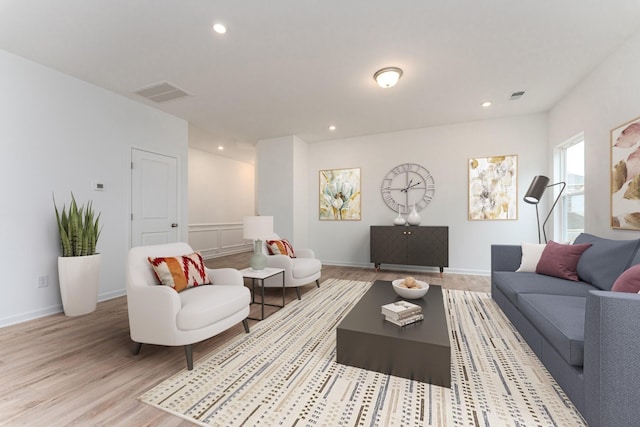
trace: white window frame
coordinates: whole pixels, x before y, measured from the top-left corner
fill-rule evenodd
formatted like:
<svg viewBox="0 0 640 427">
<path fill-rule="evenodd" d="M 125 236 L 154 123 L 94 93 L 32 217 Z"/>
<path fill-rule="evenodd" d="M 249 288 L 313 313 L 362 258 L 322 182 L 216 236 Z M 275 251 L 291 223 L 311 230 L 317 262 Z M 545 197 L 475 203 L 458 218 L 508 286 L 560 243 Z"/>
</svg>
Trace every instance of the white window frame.
<svg viewBox="0 0 640 427">
<path fill-rule="evenodd" d="M 554 217 L 554 236 L 558 236 L 558 240 L 569 243 L 569 233 L 565 208 L 568 199 L 572 196 L 585 195 L 584 191 L 585 185 L 583 185 L 581 190 L 575 191 L 571 191 L 569 186 L 567 172 L 567 160 L 566 155 L 568 149 L 580 143 L 583 143 L 583 151 L 585 143 L 584 133 L 580 133 L 572 138 L 557 146 L 556 151 L 558 182 L 563 181 L 567 183 L 567 186 L 556 206 L 556 211 Z M 554 200 L 561 188 L 556 190 L 554 186 Z M 586 210 L 585 212 L 585 221 L 586 219 Z"/>
</svg>

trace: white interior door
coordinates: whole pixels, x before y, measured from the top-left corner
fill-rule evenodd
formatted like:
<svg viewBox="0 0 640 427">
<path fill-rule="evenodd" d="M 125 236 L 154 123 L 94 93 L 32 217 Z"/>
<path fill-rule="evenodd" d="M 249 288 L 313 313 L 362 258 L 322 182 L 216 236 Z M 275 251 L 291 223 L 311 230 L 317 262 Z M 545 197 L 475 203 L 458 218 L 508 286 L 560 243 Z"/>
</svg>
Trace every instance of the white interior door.
<svg viewBox="0 0 640 427">
<path fill-rule="evenodd" d="M 132 149 L 132 181 L 131 222 L 132 246 L 149 245 L 176 242 L 179 236 L 178 207 L 177 158 L 136 149 Z"/>
</svg>

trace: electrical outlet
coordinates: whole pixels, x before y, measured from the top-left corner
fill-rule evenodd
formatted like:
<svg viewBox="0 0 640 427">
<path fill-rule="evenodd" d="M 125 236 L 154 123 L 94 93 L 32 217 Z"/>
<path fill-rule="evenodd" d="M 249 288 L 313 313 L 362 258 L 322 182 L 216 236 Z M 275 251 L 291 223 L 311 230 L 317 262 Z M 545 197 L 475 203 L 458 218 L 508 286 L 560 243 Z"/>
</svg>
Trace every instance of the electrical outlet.
<svg viewBox="0 0 640 427">
<path fill-rule="evenodd" d="M 41 288 L 48 287 L 48 275 L 44 274 L 46 275 L 42 275 L 38 276 L 38 288 Z"/>
</svg>

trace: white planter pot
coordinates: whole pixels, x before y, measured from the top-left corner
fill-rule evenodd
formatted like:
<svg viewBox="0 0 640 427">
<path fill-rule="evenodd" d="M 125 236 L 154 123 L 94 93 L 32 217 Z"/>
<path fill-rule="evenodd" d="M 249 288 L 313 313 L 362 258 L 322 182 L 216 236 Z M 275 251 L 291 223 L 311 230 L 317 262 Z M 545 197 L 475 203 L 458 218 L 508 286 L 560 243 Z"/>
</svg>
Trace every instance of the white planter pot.
<svg viewBox="0 0 640 427">
<path fill-rule="evenodd" d="M 70 316 L 77 316 L 87 314 L 94 311 L 96 308 L 98 295 L 100 271 L 101 267 L 101 254 L 72 257 L 58 257 L 58 271 L 61 296 L 65 315 Z"/>
</svg>

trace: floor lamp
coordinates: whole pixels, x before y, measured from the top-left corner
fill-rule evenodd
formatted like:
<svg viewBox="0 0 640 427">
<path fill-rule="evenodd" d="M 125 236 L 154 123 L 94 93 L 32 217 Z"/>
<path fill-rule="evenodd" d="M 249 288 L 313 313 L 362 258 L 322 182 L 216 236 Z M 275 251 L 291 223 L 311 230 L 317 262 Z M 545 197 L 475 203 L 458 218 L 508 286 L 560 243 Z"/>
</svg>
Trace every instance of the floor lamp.
<svg viewBox="0 0 640 427">
<path fill-rule="evenodd" d="M 539 243 L 541 243 L 540 224 L 538 208 L 538 204 L 543 194 L 547 188 L 559 185 L 562 185 L 561 189 L 543 223 L 542 228 L 542 232 L 544 236 L 545 244 L 547 240 L 545 227 L 560 197 L 566 186 L 565 182 L 560 182 L 552 184 L 549 184 L 549 178 L 545 176 L 539 175 L 534 177 L 529 188 L 524 197 L 524 202 L 536 205 L 536 212 L 538 231 Z"/>
</svg>

